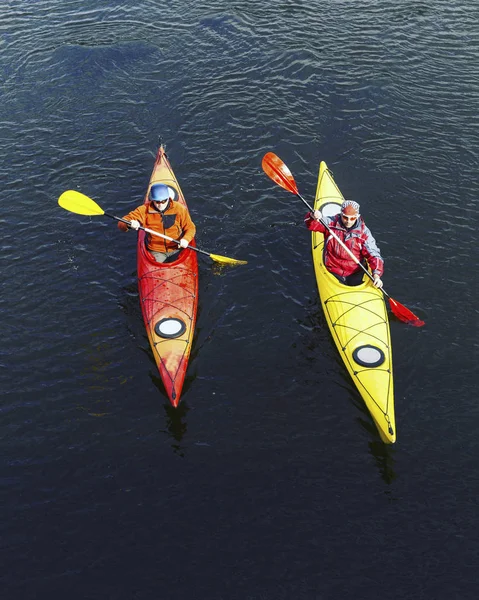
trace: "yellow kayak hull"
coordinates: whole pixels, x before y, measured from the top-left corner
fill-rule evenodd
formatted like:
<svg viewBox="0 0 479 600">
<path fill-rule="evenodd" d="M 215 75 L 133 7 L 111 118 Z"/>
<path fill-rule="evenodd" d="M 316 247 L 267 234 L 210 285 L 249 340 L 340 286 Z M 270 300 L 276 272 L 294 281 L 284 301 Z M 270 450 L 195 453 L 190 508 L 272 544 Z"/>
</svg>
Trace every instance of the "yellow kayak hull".
<svg viewBox="0 0 479 600">
<path fill-rule="evenodd" d="M 324 235 L 318 232 L 312 232 L 312 251 L 315 274 L 323 310 L 334 341 L 342 359 L 353 381 L 368 409 L 383 441 L 390 444 L 396 442 L 392 356 L 390 333 L 387 308 L 383 293 L 374 287 L 370 279 L 365 275 L 362 285 L 356 286 L 348 286 L 341 283 L 325 268 L 323 259 Z M 338 213 L 344 199 L 324 161 L 320 165 L 314 208 L 321 210 L 326 217 Z"/>
</svg>

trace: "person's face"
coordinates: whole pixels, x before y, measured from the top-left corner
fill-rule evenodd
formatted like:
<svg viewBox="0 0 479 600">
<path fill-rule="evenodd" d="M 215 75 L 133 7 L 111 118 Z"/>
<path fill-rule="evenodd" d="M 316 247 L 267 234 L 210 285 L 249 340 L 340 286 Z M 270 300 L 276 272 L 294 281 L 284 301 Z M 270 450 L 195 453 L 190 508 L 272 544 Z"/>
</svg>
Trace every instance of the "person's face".
<svg viewBox="0 0 479 600">
<path fill-rule="evenodd" d="M 158 202 L 155 201 L 155 205 L 158 210 L 163 211 L 166 209 L 169 199 L 168 199 Z"/>
<path fill-rule="evenodd" d="M 341 218 L 343 225 L 347 228 L 351 228 L 355 223 L 359 217 L 359 213 L 349 204 L 341 213 Z"/>
</svg>

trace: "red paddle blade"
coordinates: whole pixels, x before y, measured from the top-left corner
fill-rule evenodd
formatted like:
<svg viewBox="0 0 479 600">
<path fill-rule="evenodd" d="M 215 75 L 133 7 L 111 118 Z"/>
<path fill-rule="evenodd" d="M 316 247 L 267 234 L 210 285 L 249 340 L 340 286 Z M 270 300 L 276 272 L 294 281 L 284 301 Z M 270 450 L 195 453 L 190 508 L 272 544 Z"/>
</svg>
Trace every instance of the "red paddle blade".
<svg viewBox="0 0 479 600">
<path fill-rule="evenodd" d="M 276 183 L 285 189 L 299 196 L 299 193 L 294 178 L 290 171 L 283 161 L 278 156 L 272 152 L 268 152 L 262 159 L 262 167 L 265 173 Z"/>
<path fill-rule="evenodd" d="M 403 305 L 399 303 L 391 298 L 389 298 L 389 303 L 392 311 L 395 316 L 402 321 L 416 327 L 422 327 L 426 323 L 421 320 L 413 313 Z"/>
</svg>

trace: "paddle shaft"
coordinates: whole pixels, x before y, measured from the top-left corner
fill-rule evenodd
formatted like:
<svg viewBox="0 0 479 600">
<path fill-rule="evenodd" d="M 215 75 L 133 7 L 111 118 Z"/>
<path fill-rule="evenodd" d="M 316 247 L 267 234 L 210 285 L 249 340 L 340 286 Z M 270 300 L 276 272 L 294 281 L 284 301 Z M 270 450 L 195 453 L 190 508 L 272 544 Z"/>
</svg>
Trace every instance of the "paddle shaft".
<svg viewBox="0 0 479 600">
<path fill-rule="evenodd" d="M 359 265 L 369 278 L 374 282 L 374 278 L 371 274 L 357 258 L 344 243 L 334 232 L 322 218 L 320 221 L 327 229 L 330 234 L 343 248 L 349 255 L 357 265 Z M 307 206 L 313 216 L 314 211 L 307 201 L 303 198 L 299 192 L 295 193 L 304 203 Z M 390 297 L 385 290 L 381 288 L 381 292 L 382 291 L 386 297 L 391 298 Z"/>
<path fill-rule="evenodd" d="M 179 241 L 171 237 L 166 235 L 144 227 L 140 225 L 139 228 L 148 233 L 176 243 L 179 245 Z M 131 222 L 127 220 L 110 214 L 104 211 L 104 215 L 116 220 L 124 223 L 131 226 Z M 188 245 L 188 248 L 205 255 L 210 257 L 210 253 L 209 253 L 194 246 Z"/>
<path fill-rule="evenodd" d="M 262 167 L 266 174 L 277 184 L 300 198 L 304 203 L 312 214 L 315 214 L 312 208 L 300 194 L 293 177 L 289 169 L 279 157 L 271 152 L 267 152 L 262 159 Z M 425 323 L 403 305 L 391 298 L 383 288 L 377 288 L 382 290 L 383 295 L 388 298 L 392 312 L 402 321 L 417 327 L 422 327 Z M 355 263 L 359 265 L 369 278 L 374 282 L 374 278 L 370 273 L 342 241 L 338 237 L 322 218 L 320 221 L 330 234 L 345 250 Z"/>
</svg>

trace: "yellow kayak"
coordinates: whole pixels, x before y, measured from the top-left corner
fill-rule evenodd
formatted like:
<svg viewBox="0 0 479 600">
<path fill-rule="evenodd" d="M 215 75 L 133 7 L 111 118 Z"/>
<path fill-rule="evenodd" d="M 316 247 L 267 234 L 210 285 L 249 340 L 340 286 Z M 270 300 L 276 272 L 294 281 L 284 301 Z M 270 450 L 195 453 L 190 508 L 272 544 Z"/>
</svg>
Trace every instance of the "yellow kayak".
<svg viewBox="0 0 479 600">
<path fill-rule="evenodd" d="M 387 443 L 394 443 L 396 439 L 391 341 L 387 309 L 383 293 L 374 287 L 370 279 L 365 274 L 362 285 L 356 286 L 348 286 L 341 283 L 325 268 L 323 260 L 324 234 L 319 232 L 312 232 L 312 250 L 315 273 L 321 301 L 326 319 L 335 343 L 348 371 L 351 376 L 377 427 L 382 440 Z M 314 209 L 319 210 L 326 216 L 331 216 L 339 212 L 340 206 L 344 199 L 325 163 L 321 161 L 320 166 Z"/>
</svg>

